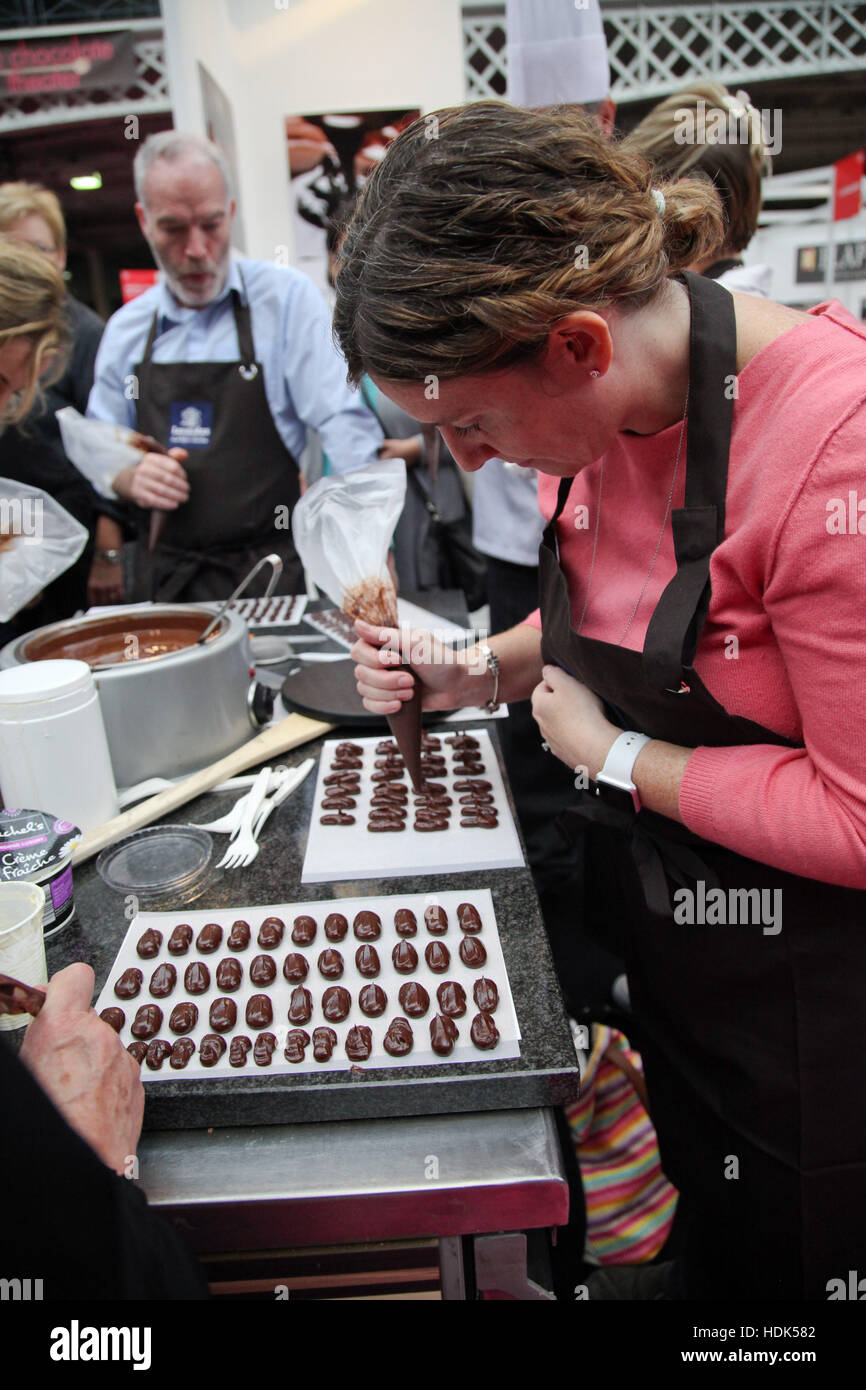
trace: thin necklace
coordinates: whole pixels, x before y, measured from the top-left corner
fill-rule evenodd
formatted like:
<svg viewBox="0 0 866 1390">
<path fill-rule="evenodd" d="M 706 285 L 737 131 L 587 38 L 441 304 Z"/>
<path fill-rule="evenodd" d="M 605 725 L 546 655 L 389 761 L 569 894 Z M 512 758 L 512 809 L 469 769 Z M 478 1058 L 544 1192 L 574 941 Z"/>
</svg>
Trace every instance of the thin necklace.
<svg viewBox="0 0 866 1390">
<path fill-rule="evenodd" d="M 622 645 L 637 613 L 652 575 L 662 542 L 669 517 L 677 478 L 688 415 L 689 389 L 687 389 L 675 463 L 666 505 L 665 514 L 649 569 L 631 613 L 617 645 Z M 599 533 L 605 459 L 603 455 L 600 469 L 596 520 L 591 561 L 584 603 L 576 633 L 580 634 L 587 609 L 596 558 Z"/>
</svg>

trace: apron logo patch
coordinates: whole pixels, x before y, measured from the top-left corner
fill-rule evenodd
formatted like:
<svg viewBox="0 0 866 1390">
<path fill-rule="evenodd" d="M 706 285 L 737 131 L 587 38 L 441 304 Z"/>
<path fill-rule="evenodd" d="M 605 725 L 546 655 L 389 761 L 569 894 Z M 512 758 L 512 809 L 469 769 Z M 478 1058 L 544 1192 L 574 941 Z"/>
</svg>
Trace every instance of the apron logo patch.
<svg viewBox="0 0 866 1390">
<path fill-rule="evenodd" d="M 210 447 L 213 418 L 213 406 L 211 402 L 172 402 L 170 406 L 170 422 L 168 446 L 189 449 L 198 449 Z"/>
</svg>

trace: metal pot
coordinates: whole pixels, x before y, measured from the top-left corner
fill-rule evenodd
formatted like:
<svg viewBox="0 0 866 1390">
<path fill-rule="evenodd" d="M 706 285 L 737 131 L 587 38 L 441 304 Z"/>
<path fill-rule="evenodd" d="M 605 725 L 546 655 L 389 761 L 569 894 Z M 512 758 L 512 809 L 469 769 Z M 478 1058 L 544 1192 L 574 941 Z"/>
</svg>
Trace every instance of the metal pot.
<svg viewBox="0 0 866 1390">
<path fill-rule="evenodd" d="M 179 777 L 203 767 L 242 745 L 269 716 L 268 704 L 257 697 L 247 624 L 236 613 L 226 612 L 203 644 L 198 641 L 214 616 L 214 609 L 190 605 L 159 605 L 118 609 L 106 616 L 76 619 L 43 627 L 11 642 L 0 654 L 3 667 L 62 656 L 86 661 L 94 672 L 116 783 L 124 788 L 152 776 Z"/>
</svg>

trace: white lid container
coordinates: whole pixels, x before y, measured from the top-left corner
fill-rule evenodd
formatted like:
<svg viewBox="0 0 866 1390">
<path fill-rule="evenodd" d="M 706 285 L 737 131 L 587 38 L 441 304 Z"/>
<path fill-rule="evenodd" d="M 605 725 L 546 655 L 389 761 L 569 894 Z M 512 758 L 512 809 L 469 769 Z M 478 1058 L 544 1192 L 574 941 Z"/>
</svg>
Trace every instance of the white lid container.
<svg viewBox="0 0 866 1390">
<path fill-rule="evenodd" d="M 0 799 L 7 807 L 48 806 L 59 816 L 88 832 L 118 814 L 117 794 L 96 686 L 88 664 L 75 660 L 47 660 L 27 663 L 0 671 Z"/>
</svg>

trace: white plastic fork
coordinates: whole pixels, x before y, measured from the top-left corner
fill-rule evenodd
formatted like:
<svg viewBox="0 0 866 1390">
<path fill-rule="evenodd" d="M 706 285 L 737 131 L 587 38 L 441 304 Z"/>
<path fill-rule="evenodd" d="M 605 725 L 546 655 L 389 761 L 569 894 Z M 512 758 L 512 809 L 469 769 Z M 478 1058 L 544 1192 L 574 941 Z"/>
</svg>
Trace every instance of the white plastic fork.
<svg viewBox="0 0 866 1390">
<path fill-rule="evenodd" d="M 215 833 L 226 833 L 234 836 L 240 828 L 245 810 L 255 785 L 255 778 L 253 780 L 250 791 L 239 798 L 230 811 L 220 818 L 210 823 L 199 824 L 196 828 Z M 278 790 L 281 786 L 284 778 L 289 774 L 290 770 L 284 765 L 280 765 L 272 769 L 267 788 L 268 793 Z"/>
<path fill-rule="evenodd" d="M 261 770 L 251 790 L 243 815 L 242 821 L 235 840 L 231 843 L 225 855 L 216 867 L 229 869 L 243 867 L 254 858 L 258 851 L 252 832 L 252 827 L 266 795 L 271 771 L 270 766 Z"/>
<path fill-rule="evenodd" d="M 252 830 L 253 838 L 257 842 L 264 826 L 271 813 L 291 794 L 300 786 L 315 765 L 315 760 L 310 758 L 296 768 L 288 770 L 282 784 L 263 804 L 260 809 Z M 255 851 L 258 852 L 258 844 Z"/>
</svg>

